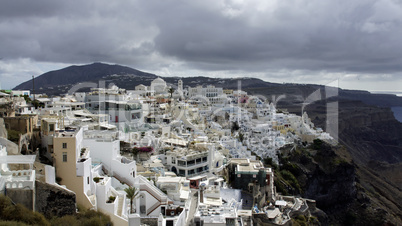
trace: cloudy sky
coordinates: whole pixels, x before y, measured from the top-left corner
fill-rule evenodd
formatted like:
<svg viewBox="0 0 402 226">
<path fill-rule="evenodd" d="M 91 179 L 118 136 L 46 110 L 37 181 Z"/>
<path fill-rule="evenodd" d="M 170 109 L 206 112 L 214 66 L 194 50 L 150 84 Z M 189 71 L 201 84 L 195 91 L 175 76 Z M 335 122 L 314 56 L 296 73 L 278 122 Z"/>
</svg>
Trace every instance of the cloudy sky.
<svg viewBox="0 0 402 226">
<path fill-rule="evenodd" d="M 115 63 L 166 76 L 257 77 L 270 82 L 284 82 L 328 84 L 338 80 L 341 88 L 372 90 L 402 90 L 402 0 L 350 0 L 346 1 L 332 0 L 199 0 L 186 1 L 182 0 L 145 1 L 107 0 L 65 1 L 43 0 L 3 0 L 0 9 L 0 80 L 2 88 L 12 88 L 22 82 L 48 71 L 62 68 L 74 64 L 83 64 L 95 62 Z"/>
</svg>

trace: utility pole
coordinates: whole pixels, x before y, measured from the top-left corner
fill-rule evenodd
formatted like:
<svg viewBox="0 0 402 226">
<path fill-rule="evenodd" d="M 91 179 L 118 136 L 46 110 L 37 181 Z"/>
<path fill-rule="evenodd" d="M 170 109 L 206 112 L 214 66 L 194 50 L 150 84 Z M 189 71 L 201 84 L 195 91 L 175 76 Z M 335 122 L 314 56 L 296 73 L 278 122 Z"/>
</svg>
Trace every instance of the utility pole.
<svg viewBox="0 0 402 226">
<path fill-rule="evenodd" d="M 34 81 L 34 77 L 32 74 L 33 86 L 33 98 L 35 102 L 35 93 L 34 95 L 35 91 Z"/>
</svg>

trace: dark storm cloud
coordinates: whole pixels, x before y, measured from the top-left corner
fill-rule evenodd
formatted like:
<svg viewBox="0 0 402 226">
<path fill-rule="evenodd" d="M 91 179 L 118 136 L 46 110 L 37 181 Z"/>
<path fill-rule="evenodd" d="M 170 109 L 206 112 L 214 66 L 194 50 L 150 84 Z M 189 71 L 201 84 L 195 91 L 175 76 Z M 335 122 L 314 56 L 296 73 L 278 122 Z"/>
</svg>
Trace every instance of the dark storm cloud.
<svg viewBox="0 0 402 226">
<path fill-rule="evenodd" d="M 20 58 L 30 58 L 37 61 L 48 62 L 83 63 L 98 61 L 106 61 L 126 64 L 130 62 L 141 54 L 147 54 L 147 52 L 141 52 L 144 45 L 150 41 L 157 30 L 146 22 L 135 18 L 137 7 L 130 4 L 117 4 L 107 1 L 84 1 L 84 3 L 72 1 L 65 1 L 61 2 L 51 1 L 6 1 L 1 10 L 3 14 L 0 18 L 0 46 L 3 54 L 7 59 Z"/>
<path fill-rule="evenodd" d="M 227 71 L 240 71 L 283 75 L 282 71 L 299 71 L 288 76 L 299 76 L 300 71 L 315 74 L 325 71 L 336 73 L 393 73 L 402 70 L 402 2 L 393 0 L 361 0 L 339 1 L 303 0 L 281 1 L 238 0 L 202 1 L 105 1 L 58 1 L 47 0 L 27 1 L 3 1 L 0 10 L 0 56 L 8 60 L 26 58 L 33 62 L 84 63 L 99 61 L 123 64 L 146 70 L 157 71 L 162 67 L 172 70 Z"/>
<path fill-rule="evenodd" d="M 169 13 L 161 13 L 157 19 L 160 32 L 155 41 L 157 46 L 163 54 L 175 56 L 186 61 L 191 61 L 194 66 L 206 67 L 228 69 L 262 70 L 266 68 L 278 68 L 320 70 L 378 72 L 389 72 L 401 70 L 402 43 L 398 40 L 402 35 L 401 17 L 402 12 L 400 3 L 391 1 L 353 1 L 347 3 L 312 1 L 280 1 L 273 10 L 267 9 L 261 13 L 249 6 L 245 6 L 241 14 L 233 18 L 223 15 L 224 7 L 219 10 L 188 3 L 182 6 L 168 9 Z M 158 5 L 158 11 L 166 9 L 167 5 Z"/>
</svg>

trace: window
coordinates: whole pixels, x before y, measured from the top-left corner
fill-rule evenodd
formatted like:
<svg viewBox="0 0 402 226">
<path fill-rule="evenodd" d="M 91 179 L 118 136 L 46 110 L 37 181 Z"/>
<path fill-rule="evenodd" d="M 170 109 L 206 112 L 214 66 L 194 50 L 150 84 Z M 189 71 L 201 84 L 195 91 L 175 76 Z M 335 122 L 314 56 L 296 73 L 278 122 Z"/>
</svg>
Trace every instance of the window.
<svg viewBox="0 0 402 226">
<path fill-rule="evenodd" d="M 52 132 L 54 131 L 54 124 L 49 124 L 49 131 Z"/>
<path fill-rule="evenodd" d="M 62 159 L 63 157 L 63 162 L 67 162 L 67 152 L 63 152 L 63 156 Z"/>
<path fill-rule="evenodd" d="M 186 161 L 178 160 L 178 165 L 181 166 L 186 166 Z"/>
<path fill-rule="evenodd" d="M 67 148 L 67 143 L 62 143 L 62 148 L 65 149 Z"/>
<path fill-rule="evenodd" d="M 172 164 L 175 164 L 176 162 L 176 161 L 175 157 L 172 157 Z"/>
<path fill-rule="evenodd" d="M 89 177 L 87 177 L 87 184 L 89 184 Z"/>
</svg>

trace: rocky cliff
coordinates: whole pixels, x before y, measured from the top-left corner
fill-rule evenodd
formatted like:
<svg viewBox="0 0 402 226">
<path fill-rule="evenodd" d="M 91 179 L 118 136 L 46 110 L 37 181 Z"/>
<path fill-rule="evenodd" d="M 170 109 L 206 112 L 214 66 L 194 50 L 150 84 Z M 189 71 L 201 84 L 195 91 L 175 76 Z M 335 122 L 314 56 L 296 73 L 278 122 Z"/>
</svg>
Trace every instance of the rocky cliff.
<svg viewBox="0 0 402 226">
<path fill-rule="evenodd" d="M 381 161 L 392 164 L 402 162 L 402 124 L 396 120 L 390 108 L 378 107 L 365 104 L 359 101 L 354 101 L 338 99 L 339 105 L 339 125 L 338 129 L 339 134 L 334 136 L 339 137 L 339 142 L 347 147 L 355 163 L 367 165 L 371 161 Z M 316 126 L 325 129 L 326 115 L 326 101 L 320 101 L 310 105 L 306 109 L 310 117 Z"/>
<path fill-rule="evenodd" d="M 396 194 L 398 192 L 392 184 L 384 184 L 382 179 L 363 168 L 355 164 L 346 147 L 340 145 L 332 146 L 316 139 L 313 145 L 307 146 L 300 145 L 295 148 L 291 146 L 284 147 L 281 152 L 286 154 L 280 154 L 280 166 L 276 173 L 276 179 L 281 180 L 286 180 L 286 175 L 290 173 L 297 179 L 296 190 L 294 182 L 284 181 L 291 186 L 285 187 L 283 192 L 287 192 L 304 197 L 317 200 L 317 207 L 321 209 L 327 213 L 329 224 L 358 225 L 381 225 L 385 223 L 389 223 L 397 225 L 402 223 L 398 197 L 390 197 L 389 194 Z M 277 190 L 281 191 L 281 187 Z"/>
</svg>

